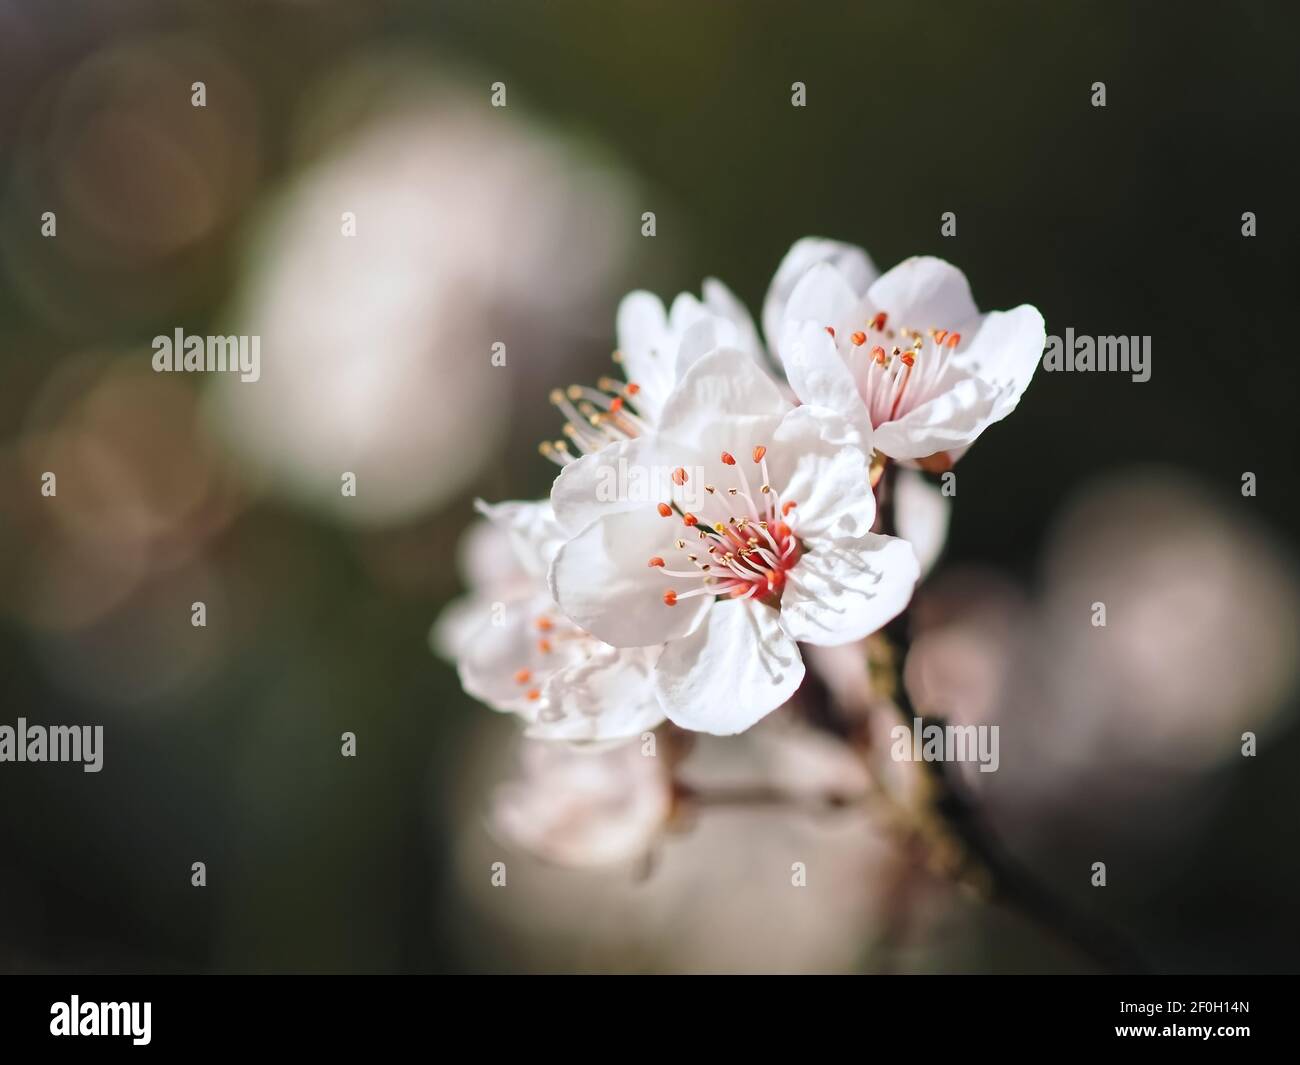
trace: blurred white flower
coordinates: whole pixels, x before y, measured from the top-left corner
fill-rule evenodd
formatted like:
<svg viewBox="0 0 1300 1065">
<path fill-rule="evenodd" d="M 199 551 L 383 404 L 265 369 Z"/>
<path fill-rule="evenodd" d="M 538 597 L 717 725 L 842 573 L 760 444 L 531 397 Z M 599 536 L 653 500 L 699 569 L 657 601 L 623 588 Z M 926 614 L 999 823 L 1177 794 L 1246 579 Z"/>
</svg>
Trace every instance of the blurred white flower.
<svg viewBox="0 0 1300 1065">
<path fill-rule="evenodd" d="M 1294 699 L 1298 674 L 1294 650 L 1300 639 L 1300 595 L 1294 559 L 1243 509 L 1230 510 L 1177 471 L 1153 470 L 1117 474 L 1089 488 L 1060 514 L 1045 552 L 1041 595 L 1031 599 L 1005 578 L 986 573 L 950 572 L 927 584 L 915 603 L 916 636 L 907 663 L 907 684 L 918 710 L 967 724 L 1000 724 L 1003 756 L 997 774 L 969 773 L 969 785 L 1010 819 L 1039 820 L 1053 804 L 1098 817 L 1123 804 L 1134 832 L 1148 823 L 1134 813 L 1177 803 L 1177 825 L 1186 830 L 1214 799 L 1202 785 L 1213 767 L 1242 764 L 1242 733 L 1255 732 L 1261 745 L 1271 742 Z M 1105 604 L 1105 626 L 1093 625 L 1094 604 Z"/>
<path fill-rule="evenodd" d="M 498 788 L 492 806 L 491 821 L 497 832 L 512 844 L 557 865 L 581 867 L 612 864 L 643 858 L 664 828 L 672 809 L 672 790 L 659 757 L 644 755 L 638 743 L 594 750 L 577 749 L 569 745 L 523 741 L 521 777 Z"/>
<path fill-rule="evenodd" d="M 588 635 L 557 610 L 545 582 L 547 569 L 564 538 L 548 502 L 476 503 L 485 520 L 468 530 L 462 548 L 462 572 L 470 586 L 469 594 L 448 606 L 429 634 L 433 649 L 456 664 L 464 691 L 495 709 L 517 714 L 528 723 L 527 735 L 541 739 L 603 742 L 636 736 L 664 721 L 650 679 L 659 648 L 613 648 Z"/>
<path fill-rule="evenodd" d="M 464 531 L 458 549 L 458 570 L 469 591 L 446 606 L 430 632 L 430 645 L 437 654 L 454 663 L 463 652 L 475 630 L 492 617 L 494 603 L 508 604 L 533 598 L 544 588 L 547 568 L 562 539 L 552 541 L 552 531 L 562 536 L 546 503 L 505 503 L 493 505 L 477 500 L 474 506 L 481 516 Z"/>
<path fill-rule="evenodd" d="M 1095 747 L 1118 759 L 1136 757 L 1183 771 L 1240 759 L 1241 732 L 1268 733 L 1273 719 L 1295 690 L 1300 629 L 1300 603 L 1295 562 L 1249 513 L 1250 502 L 1230 510 L 1195 483 L 1171 470 L 1139 471 L 1096 484 L 1061 516 L 1045 558 L 1045 600 L 1039 629 L 1049 663 L 1047 698 L 1066 716 L 1080 718 Z M 1092 626 L 1092 603 L 1106 604 L 1106 627 Z"/>
<path fill-rule="evenodd" d="M 916 879 L 904 898 L 889 897 L 901 875 L 912 876 L 911 865 L 865 799 L 864 773 L 852 754 L 834 740 L 793 722 L 781 711 L 738 738 L 702 737 L 678 768 L 684 783 L 701 797 L 699 806 L 674 811 L 666 833 L 649 815 L 624 819 L 640 828 L 626 837 L 651 842 L 650 857 L 638 861 L 639 847 L 621 845 L 629 860 L 606 868 L 565 869 L 551 853 L 549 865 L 513 859 L 470 818 L 464 818 L 458 865 L 466 899 L 510 942 L 510 964 L 546 970 L 681 972 L 837 972 L 881 965 L 872 948 L 906 921 L 899 902 L 917 919 L 906 934 L 921 937 L 938 900 Z M 528 903 L 522 906 L 510 891 L 487 888 L 485 870 L 498 859 L 507 861 L 511 882 L 527 883 Z M 485 745 L 490 761 L 464 781 L 464 799 L 472 808 L 479 800 L 483 777 L 498 773 L 499 750 L 494 742 Z M 707 797 L 765 791 L 790 797 L 788 803 L 711 802 Z M 664 762 L 665 754 L 646 759 L 634 745 L 624 749 L 624 774 L 650 772 L 642 763 Z M 793 887 L 794 863 L 804 867 L 807 886 Z M 847 801 L 842 807 L 816 803 L 831 792 Z M 649 812 L 661 809 L 660 800 L 642 799 Z"/>
<path fill-rule="evenodd" d="M 244 293 L 231 326 L 216 331 L 261 336 L 262 379 L 254 384 L 210 381 L 209 413 L 244 470 L 257 471 L 275 487 L 301 502 L 327 508 L 340 520 L 384 525 L 407 519 L 462 491 L 500 447 L 510 408 L 511 370 L 525 350 L 536 360 L 548 351 L 547 339 L 586 300 L 604 289 L 622 253 L 619 186 L 608 173 L 592 170 L 558 142 L 448 84 L 418 84 L 399 69 L 383 75 L 386 91 L 366 122 L 338 140 L 292 181 L 260 227 L 247 257 Z M 367 67 L 365 77 L 343 74 L 331 97 L 351 105 L 375 72 Z M 356 497 L 341 495 L 342 473 L 357 474 Z M 492 347 L 505 342 L 507 367 L 492 365 Z M 528 321 L 526 336 L 509 325 Z"/>
<path fill-rule="evenodd" d="M 905 684 L 920 713 L 942 716 L 962 725 L 1004 722 L 1018 685 L 1026 685 L 1038 664 L 1027 660 L 1032 645 L 1027 643 L 1035 623 L 1034 606 L 1010 579 L 983 569 L 961 568 L 945 571 L 919 593 L 913 611 L 916 629 L 905 665 Z"/>
<path fill-rule="evenodd" d="M 871 678 L 866 640 L 831 646 L 806 645 L 802 650 L 806 662 L 826 686 L 839 711 L 856 718 L 864 716 L 874 704 L 871 695 Z"/>
<path fill-rule="evenodd" d="M 829 734 L 801 723 L 786 709 L 770 716 L 763 729 L 755 729 L 753 755 L 761 768 L 764 778 L 770 780 L 776 789 L 792 797 L 833 799 L 837 803 L 864 799 L 872 788 L 868 774 L 861 760 L 847 744 Z M 717 785 L 718 774 L 710 774 L 708 778 L 699 777 L 702 787 Z M 685 762 L 684 780 L 692 780 L 690 759 Z"/>
<path fill-rule="evenodd" d="M 951 514 L 951 505 L 948 497 L 943 495 L 941 489 L 915 470 L 901 469 L 895 481 L 894 519 L 896 535 L 912 544 L 918 560 L 922 577 L 930 572 L 939 558 L 946 543 Z"/>
</svg>

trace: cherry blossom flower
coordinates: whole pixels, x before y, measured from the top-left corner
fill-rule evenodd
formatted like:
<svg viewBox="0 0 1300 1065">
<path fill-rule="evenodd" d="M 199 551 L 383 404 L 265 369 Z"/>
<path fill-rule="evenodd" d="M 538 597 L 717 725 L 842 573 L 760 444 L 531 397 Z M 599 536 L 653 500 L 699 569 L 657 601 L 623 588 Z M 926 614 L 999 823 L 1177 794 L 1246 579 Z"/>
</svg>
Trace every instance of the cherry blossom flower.
<svg viewBox="0 0 1300 1065">
<path fill-rule="evenodd" d="M 656 295 L 646 291 L 633 291 L 621 301 L 617 316 L 618 347 L 613 356 L 624 372 L 626 381 L 603 376 L 594 387 L 578 385 L 552 391 L 550 399 L 565 418 L 564 439 L 541 444 L 541 454 L 562 466 L 613 443 L 639 436 L 657 423 L 664 404 L 683 370 L 699 357 L 721 345 L 740 351 L 766 370 L 771 367 L 748 311 L 723 283 L 710 277 L 702 284 L 703 301 L 690 293 L 679 293 L 668 309 Z"/>
<path fill-rule="evenodd" d="M 551 740 L 604 741 L 635 736 L 663 721 L 650 680 L 657 648 L 612 648 L 591 637 L 558 612 L 545 583 L 546 570 L 564 538 L 547 502 L 511 502 L 494 505 L 476 503 L 485 520 L 467 535 L 461 563 L 472 592 L 447 607 L 430 636 L 435 650 L 456 662 L 464 691 L 499 711 L 515 713 L 528 722 L 527 735 Z"/>
<path fill-rule="evenodd" d="M 696 359 L 720 346 L 743 352 L 767 373 L 779 372 L 779 365 L 767 352 L 775 354 L 788 300 L 803 276 L 816 264 L 828 263 L 861 296 L 878 274 L 865 250 L 833 240 L 810 237 L 798 240 L 784 257 L 770 285 L 763 304 L 762 318 L 768 344 L 765 348 L 748 310 L 724 283 L 710 277 L 703 282 L 701 298 L 681 292 L 668 308 L 650 291 L 633 291 L 622 300 L 617 313 L 617 349 L 613 357 L 626 378 L 602 377 L 594 387 L 578 385 L 552 391 L 551 400 L 565 418 L 564 440 L 543 442 L 541 452 L 560 466 L 615 442 L 635 437 L 657 424 L 664 404 L 678 379 Z"/>
<path fill-rule="evenodd" d="M 680 727 L 723 735 L 743 731 L 785 701 L 801 682 L 805 669 L 795 641 L 832 645 L 859 639 L 887 622 L 905 606 L 919 574 L 915 555 L 907 542 L 869 532 L 876 514 L 869 472 L 869 439 L 839 413 L 816 406 L 792 406 L 771 378 L 742 352 L 718 348 L 692 363 L 667 399 L 657 429 L 566 466 L 551 490 L 556 517 L 571 538 L 559 549 L 550 571 L 550 585 L 560 610 L 585 630 L 616 647 L 662 647 L 652 681 L 664 713 Z M 620 463 L 636 469 L 666 472 L 659 500 L 601 491 L 609 466 Z"/>
<path fill-rule="evenodd" d="M 548 861 L 569 867 L 589 867 L 635 860 L 646 855 L 667 823 L 672 810 L 672 786 L 664 771 L 662 758 L 645 756 L 637 743 L 591 751 L 564 744 L 527 742 L 521 754 L 523 775 L 496 790 L 490 820 L 497 833 L 513 844 Z"/>
<path fill-rule="evenodd" d="M 783 315 L 781 355 L 791 386 L 803 402 L 825 406 L 874 429 L 874 447 L 894 460 L 925 460 L 926 468 L 947 468 L 990 425 L 1011 414 L 1028 385 L 1045 347 L 1043 316 L 1027 303 L 1007 312 L 979 313 L 961 270 L 935 257 L 911 257 L 871 283 L 863 297 L 833 263 L 819 263 L 805 273 L 792 292 Z"/>
</svg>

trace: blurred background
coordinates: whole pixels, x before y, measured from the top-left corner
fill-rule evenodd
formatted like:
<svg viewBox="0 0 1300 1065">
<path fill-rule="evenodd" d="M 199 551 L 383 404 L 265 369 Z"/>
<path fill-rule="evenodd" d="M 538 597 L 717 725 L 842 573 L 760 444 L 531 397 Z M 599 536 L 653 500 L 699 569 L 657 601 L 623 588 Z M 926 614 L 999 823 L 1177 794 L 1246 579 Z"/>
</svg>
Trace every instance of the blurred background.
<svg viewBox="0 0 1300 1065">
<path fill-rule="evenodd" d="M 430 624 L 465 587 L 456 559 L 473 500 L 539 497 L 555 472 L 536 448 L 557 429 L 547 390 L 608 372 L 618 297 L 639 286 L 667 297 L 717 275 L 756 312 L 771 274 L 794 239 L 813 233 L 864 245 L 882 270 L 911 254 L 941 254 L 964 269 L 984 310 L 1034 302 L 1052 333 L 1151 335 L 1153 376 L 1038 373 L 1019 409 L 963 458 L 947 550 L 917 601 L 918 640 L 908 676 L 968 720 L 1003 724 L 1001 770 L 971 781 L 1000 832 L 1056 888 L 1129 932 L 1162 970 L 1294 971 L 1300 942 L 1296 692 L 1295 131 L 1300 112 L 1294 11 L 1250 2 L 1226 14 L 1096 3 L 953 5 L 916 3 L 422 2 L 0 0 L 0 723 L 103 724 L 105 769 L 0 763 L 0 969 L 119 971 L 1073 971 L 1090 965 L 1037 929 L 973 903 L 918 868 L 865 813 L 712 809 L 657 843 L 651 860 L 594 872 L 569 871 L 525 854 L 489 826 L 488 811 L 521 762 L 516 721 L 475 705 L 427 644 Z M 774 721 L 731 743 L 703 740 L 687 764 L 733 779 L 821 779 L 842 771 L 834 752 Z M 151 338 L 175 331 L 262 336 L 261 382 L 151 372 Z M 792 854 L 811 869 L 805 891 L 789 888 Z M 1108 603 L 1106 630 L 1086 624 L 1094 600 Z M 41 497 L 41 472 L 58 472 L 58 499 Z M 489 885 L 496 860 L 511 869 L 506 891 Z M 340 472 L 357 473 L 357 498 L 340 496 Z M 1088 886 L 1096 860 L 1109 867 L 1105 891 Z M 957 237 L 939 236 L 941 212 L 957 213 Z M 340 758 L 342 732 L 356 732 L 358 757 Z M 1258 734 L 1258 757 L 1240 757 L 1244 730 Z M 190 863 L 202 860 L 209 886 L 190 887 Z M 1257 214 L 1258 237 L 1242 238 L 1242 212 Z M 189 624 L 195 600 L 207 603 L 207 628 Z M 807 107 L 790 106 L 792 82 L 807 84 Z M 642 211 L 656 212 L 657 235 L 641 236 Z"/>
</svg>

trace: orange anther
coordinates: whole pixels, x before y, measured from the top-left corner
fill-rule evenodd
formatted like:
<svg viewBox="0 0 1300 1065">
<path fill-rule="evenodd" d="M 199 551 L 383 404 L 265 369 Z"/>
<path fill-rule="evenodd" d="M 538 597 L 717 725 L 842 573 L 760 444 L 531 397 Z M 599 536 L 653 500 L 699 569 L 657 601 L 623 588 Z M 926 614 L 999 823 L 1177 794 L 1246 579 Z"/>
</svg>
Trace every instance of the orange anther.
<svg viewBox="0 0 1300 1065">
<path fill-rule="evenodd" d="M 860 346 L 864 344 L 866 340 L 866 334 L 860 330 L 851 334 L 851 340 L 854 346 Z"/>
<path fill-rule="evenodd" d="M 640 390 L 640 385 L 634 382 L 629 382 L 626 386 L 625 392 L 629 395 L 636 395 Z"/>
<path fill-rule="evenodd" d="M 689 480 L 689 476 L 684 468 L 679 467 L 672 473 L 672 479 L 675 484 L 679 486 L 683 485 Z"/>
<path fill-rule="evenodd" d="M 515 681 L 520 684 L 524 684 L 528 683 L 532 675 L 529 669 L 524 668 L 517 671 L 514 677 Z"/>
<path fill-rule="evenodd" d="M 698 518 L 693 514 L 687 511 L 683 516 L 683 522 L 688 527 L 692 527 L 698 524 Z"/>
<path fill-rule="evenodd" d="M 673 590 L 669 589 L 663 595 L 663 601 L 666 606 L 675 606 L 677 602 L 677 593 Z"/>
<path fill-rule="evenodd" d="M 753 452 L 753 460 L 756 464 L 762 461 L 766 453 L 766 446 L 759 445 L 754 447 Z"/>
<path fill-rule="evenodd" d="M 654 556 L 648 560 L 647 566 L 652 568 L 663 567 L 665 566 L 665 560 L 659 556 Z"/>
<path fill-rule="evenodd" d="M 542 654 L 549 654 L 552 650 L 552 646 L 549 640 L 545 639 L 538 640 L 537 647 Z"/>
<path fill-rule="evenodd" d="M 954 349 L 959 344 L 961 337 L 961 333 L 951 333 L 947 339 L 947 345 L 950 349 Z"/>
<path fill-rule="evenodd" d="M 611 401 L 609 409 L 611 413 L 615 413 L 621 410 L 624 404 L 622 397 L 614 397 Z"/>
<path fill-rule="evenodd" d="M 833 338 L 836 336 L 834 328 L 830 326 L 826 326 L 825 329 L 828 334 Z"/>
<path fill-rule="evenodd" d="M 671 517 L 672 513 L 672 508 L 666 503 L 661 502 L 657 505 L 658 513 L 664 517 Z"/>
<path fill-rule="evenodd" d="M 882 311 L 877 313 L 873 318 L 870 324 L 871 328 L 877 331 L 882 331 L 885 327 L 887 319 L 887 313 Z"/>
<path fill-rule="evenodd" d="M 731 465 L 735 465 L 736 459 L 729 453 L 724 451 L 721 455 L 721 460 L 724 464 Z"/>
<path fill-rule="evenodd" d="M 797 506 L 797 502 L 792 500 L 784 502 L 781 509 L 782 516 L 788 516 L 789 512 Z"/>
</svg>

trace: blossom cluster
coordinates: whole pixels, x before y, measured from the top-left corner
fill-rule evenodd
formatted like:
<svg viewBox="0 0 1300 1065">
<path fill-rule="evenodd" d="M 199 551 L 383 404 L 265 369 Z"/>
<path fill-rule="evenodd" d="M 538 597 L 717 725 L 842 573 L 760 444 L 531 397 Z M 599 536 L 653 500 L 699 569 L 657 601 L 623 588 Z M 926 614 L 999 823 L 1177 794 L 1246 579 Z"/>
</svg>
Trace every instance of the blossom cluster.
<svg viewBox="0 0 1300 1065">
<path fill-rule="evenodd" d="M 792 246 L 764 297 L 761 333 L 742 303 L 720 281 L 705 280 L 700 297 L 681 293 L 668 307 L 648 292 L 632 292 L 618 307 L 616 360 L 623 375 L 551 393 L 564 421 L 562 439 L 542 444 L 542 453 L 560 467 L 547 500 L 477 505 L 483 519 L 466 537 L 465 567 L 471 593 L 448 609 L 433 630 L 434 647 L 456 662 L 462 685 L 476 700 L 522 718 L 528 738 L 603 751 L 619 742 L 635 742 L 666 721 L 683 730 L 729 736 L 747 730 L 791 699 L 805 678 L 805 650 L 854 646 L 899 615 L 940 545 L 925 514 L 935 509 L 917 473 L 896 483 L 893 521 L 884 530 L 876 499 L 882 473 L 890 464 L 935 475 L 950 469 L 986 428 L 1014 411 L 1039 362 L 1045 342 L 1044 320 L 1033 306 L 981 314 L 961 270 L 935 257 L 913 257 L 880 275 L 865 250 L 835 241 L 807 237 Z M 638 491 L 610 489 L 635 470 Z"/>
</svg>

